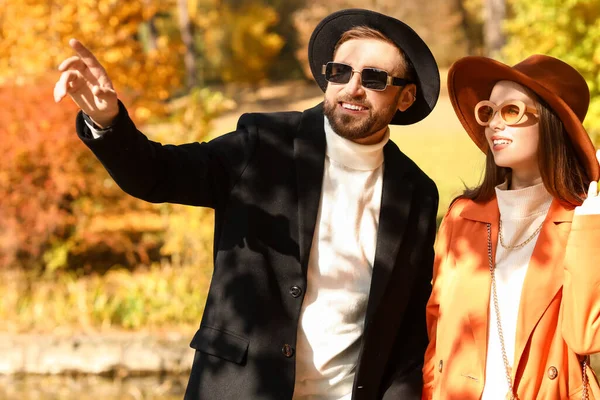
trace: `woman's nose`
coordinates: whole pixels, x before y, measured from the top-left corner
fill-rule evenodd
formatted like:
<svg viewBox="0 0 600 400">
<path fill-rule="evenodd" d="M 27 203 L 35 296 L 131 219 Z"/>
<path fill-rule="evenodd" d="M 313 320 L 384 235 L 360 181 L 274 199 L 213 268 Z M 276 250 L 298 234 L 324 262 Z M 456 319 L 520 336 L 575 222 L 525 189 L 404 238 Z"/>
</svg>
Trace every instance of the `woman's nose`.
<svg viewBox="0 0 600 400">
<path fill-rule="evenodd" d="M 505 124 L 500 115 L 500 114 L 499 110 L 493 114 L 491 121 L 490 119 L 489 127 L 493 129 L 498 129 L 503 130 L 505 126 Z"/>
</svg>

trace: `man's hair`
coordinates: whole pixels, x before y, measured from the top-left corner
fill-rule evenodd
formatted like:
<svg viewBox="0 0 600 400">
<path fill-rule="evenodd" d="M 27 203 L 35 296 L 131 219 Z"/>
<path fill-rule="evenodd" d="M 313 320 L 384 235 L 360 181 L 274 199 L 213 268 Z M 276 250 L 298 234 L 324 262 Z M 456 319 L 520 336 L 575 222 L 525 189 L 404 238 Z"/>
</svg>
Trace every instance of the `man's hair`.
<svg viewBox="0 0 600 400">
<path fill-rule="evenodd" d="M 536 101 L 536 106 L 539 116 L 539 140 L 537 152 L 540 174 L 546 190 L 554 197 L 564 204 L 577 206 L 582 204 L 590 179 L 587 175 L 585 168 L 579 158 L 560 118 L 547 104 L 532 92 L 529 92 Z M 459 198 L 463 197 L 479 202 L 484 202 L 493 198 L 495 194 L 495 187 L 511 177 L 511 172 L 509 168 L 500 167 L 495 164 L 492 152 L 488 147 L 486 155 L 486 165 L 483 179 L 480 185 L 474 188 L 467 188 Z"/>
<path fill-rule="evenodd" d="M 390 70 L 390 73 L 403 73 L 403 78 L 415 83 L 417 83 L 414 78 L 415 78 L 414 67 L 403 50 L 390 39 L 381 32 L 367 26 L 357 26 L 343 33 L 339 40 L 336 44 L 333 55 L 335 55 L 342 44 L 348 41 L 356 39 L 376 39 L 390 44 L 397 48 L 401 56 L 402 61 L 401 70 L 395 72 Z"/>
</svg>

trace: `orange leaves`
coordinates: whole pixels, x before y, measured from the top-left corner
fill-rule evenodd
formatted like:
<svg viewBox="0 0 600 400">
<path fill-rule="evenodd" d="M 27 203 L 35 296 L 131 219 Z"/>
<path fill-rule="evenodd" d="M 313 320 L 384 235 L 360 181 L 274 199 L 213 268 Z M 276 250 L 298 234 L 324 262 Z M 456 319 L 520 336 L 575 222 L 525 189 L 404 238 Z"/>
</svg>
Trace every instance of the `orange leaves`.
<svg viewBox="0 0 600 400">
<path fill-rule="evenodd" d="M 76 106 L 70 102 L 55 104 L 52 100 L 53 74 L 25 85 L 13 84 L 0 86 L 0 266 L 17 263 L 30 267 L 41 266 L 55 268 L 66 266 L 70 256 L 80 254 L 83 261 L 101 257 L 110 265 L 120 258 L 134 264 L 142 260 L 148 261 L 148 251 L 158 247 L 158 241 L 149 235 L 161 229 L 155 208 L 125 195 L 114 183 L 93 155 L 78 139 L 75 132 Z M 107 261 L 105 253 L 109 248 L 111 256 Z M 120 215 L 122 220 L 116 221 L 114 215 Z"/>
<path fill-rule="evenodd" d="M 119 93 L 125 94 L 136 103 L 152 110 L 160 110 L 163 101 L 182 85 L 181 44 L 175 39 L 170 39 L 166 30 L 158 31 L 155 39 L 147 39 L 140 37 L 141 28 L 151 22 L 159 12 L 168 11 L 173 2 L 161 0 L 137 0 L 125 1 L 103 0 L 59 0 L 50 2 L 43 0 L 4 0 L 0 9 L 0 84 L 16 80 L 23 82 L 50 71 L 56 71 L 59 62 L 74 54 L 68 45 L 68 40 L 73 37 L 79 39 L 95 53 L 110 75 Z M 154 40 L 161 45 L 152 52 L 146 52 L 143 40 Z"/>
<path fill-rule="evenodd" d="M 0 242 L 8 243 L 0 257 L 0 261 L 12 261 L 24 252 L 37 257 L 40 253 L 39 243 L 47 240 L 54 235 L 63 235 L 65 227 L 69 225 L 69 215 L 63 207 L 65 199 L 75 196 L 82 189 L 83 181 L 75 178 L 71 179 L 68 174 L 77 168 L 77 159 L 71 151 L 76 140 L 63 121 L 73 118 L 75 111 L 74 106 L 60 107 L 47 107 L 44 97 L 52 95 L 47 86 L 32 86 L 8 85 L 0 89 L 0 153 L 0 209 Z"/>
</svg>

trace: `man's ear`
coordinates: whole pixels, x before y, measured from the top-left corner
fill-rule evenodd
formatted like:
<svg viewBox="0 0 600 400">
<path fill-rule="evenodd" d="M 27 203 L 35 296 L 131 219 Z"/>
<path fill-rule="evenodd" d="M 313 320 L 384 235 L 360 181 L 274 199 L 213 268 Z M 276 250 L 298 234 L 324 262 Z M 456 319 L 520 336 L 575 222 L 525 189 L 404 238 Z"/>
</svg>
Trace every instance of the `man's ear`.
<svg viewBox="0 0 600 400">
<path fill-rule="evenodd" d="M 408 84 L 401 89 L 401 91 L 398 102 L 398 110 L 405 111 L 415 102 L 416 98 L 416 92 L 417 88 L 415 84 Z"/>
</svg>

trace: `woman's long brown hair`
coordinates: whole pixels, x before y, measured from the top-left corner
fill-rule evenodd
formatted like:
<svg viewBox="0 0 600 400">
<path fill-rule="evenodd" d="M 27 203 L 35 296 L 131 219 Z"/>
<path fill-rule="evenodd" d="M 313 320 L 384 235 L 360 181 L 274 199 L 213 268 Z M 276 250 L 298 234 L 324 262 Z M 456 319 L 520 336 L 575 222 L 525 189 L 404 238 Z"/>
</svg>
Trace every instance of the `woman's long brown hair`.
<svg viewBox="0 0 600 400">
<path fill-rule="evenodd" d="M 577 206 L 582 204 L 588 186 L 591 181 L 577 155 L 563 123 L 558 116 L 543 100 L 531 93 L 535 97 L 539 118 L 538 164 L 543 183 L 547 191 L 555 198 L 565 205 Z M 486 163 L 483 180 L 479 186 L 472 188 L 466 188 L 462 195 L 457 198 L 467 198 L 477 202 L 485 202 L 495 197 L 495 187 L 511 177 L 511 169 L 497 166 L 494 161 L 493 155 L 488 146 L 486 154 Z"/>
</svg>

